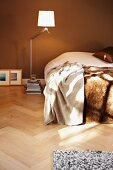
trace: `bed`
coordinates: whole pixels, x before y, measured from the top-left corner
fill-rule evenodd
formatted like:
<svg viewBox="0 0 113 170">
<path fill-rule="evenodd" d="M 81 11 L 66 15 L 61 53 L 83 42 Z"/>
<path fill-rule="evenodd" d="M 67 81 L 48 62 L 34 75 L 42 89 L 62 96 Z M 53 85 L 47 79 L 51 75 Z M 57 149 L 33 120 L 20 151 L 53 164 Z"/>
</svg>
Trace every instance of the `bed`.
<svg viewBox="0 0 113 170">
<path fill-rule="evenodd" d="M 94 121 L 102 123 L 113 123 L 113 67 L 113 63 L 112 59 L 110 55 L 99 56 L 99 57 L 95 56 L 95 53 L 85 52 L 67 52 L 60 55 L 48 63 L 45 68 L 44 72 L 46 85 L 44 91 L 45 98 L 44 111 L 44 118 L 45 124 L 56 123 L 60 124 L 73 125 L 79 125 L 90 121 Z"/>
</svg>

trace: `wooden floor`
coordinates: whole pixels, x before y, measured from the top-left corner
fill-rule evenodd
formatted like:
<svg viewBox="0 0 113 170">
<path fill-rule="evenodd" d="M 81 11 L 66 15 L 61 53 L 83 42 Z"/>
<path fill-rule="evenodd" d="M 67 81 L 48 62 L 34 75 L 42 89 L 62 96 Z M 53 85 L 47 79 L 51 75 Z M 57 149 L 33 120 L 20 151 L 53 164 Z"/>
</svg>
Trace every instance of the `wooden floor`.
<svg viewBox="0 0 113 170">
<path fill-rule="evenodd" d="M 15 85 L 10 87 L 0 87 L 0 170 L 53 170 L 52 162 L 53 150 L 60 149 L 67 149 L 84 150 L 88 149 L 97 150 L 102 150 L 113 151 L 113 124 L 96 124 L 92 123 L 84 125 L 78 126 L 72 126 L 70 127 L 62 125 L 47 125 L 49 126 L 44 125 L 43 115 L 44 97 L 43 95 L 29 95 L 25 94 L 23 86 L 16 87 Z"/>
</svg>

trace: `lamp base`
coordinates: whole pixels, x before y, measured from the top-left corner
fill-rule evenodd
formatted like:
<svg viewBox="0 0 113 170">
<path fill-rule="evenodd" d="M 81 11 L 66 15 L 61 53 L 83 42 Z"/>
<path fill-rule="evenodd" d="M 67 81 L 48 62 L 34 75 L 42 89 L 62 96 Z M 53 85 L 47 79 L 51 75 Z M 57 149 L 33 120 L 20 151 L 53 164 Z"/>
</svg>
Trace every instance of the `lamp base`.
<svg viewBox="0 0 113 170">
<path fill-rule="evenodd" d="M 37 81 L 36 76 L 36 74 L 31 74 L 30 79 L 31 82 L 36 82 Z"/>
</svg>

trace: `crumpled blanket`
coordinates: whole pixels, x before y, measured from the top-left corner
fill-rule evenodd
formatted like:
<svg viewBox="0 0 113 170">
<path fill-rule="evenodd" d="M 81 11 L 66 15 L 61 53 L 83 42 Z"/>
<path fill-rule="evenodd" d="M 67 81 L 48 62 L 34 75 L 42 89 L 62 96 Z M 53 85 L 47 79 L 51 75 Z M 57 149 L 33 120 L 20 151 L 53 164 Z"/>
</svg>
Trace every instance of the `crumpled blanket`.
<svg viewBox="0 0 113 170">
<path fill-rule="evenodd" d="M 44 90 L 45 99 L 44 110 L 44 118 L 45 124 L 49 124 L 53 122 L 55 123 L 55 122 L 59 124 L 74 125 L 78 125 L 83 123 L 83 117 L 84 97 L 84 79 L 83 75 L 84 69 L 83 69 L 81 64 L 77 63 L 70 63 L 66 62 L 66 63 L 51 70 L 48 75 L 46 81 L 46 86 Z"/>
</svg>

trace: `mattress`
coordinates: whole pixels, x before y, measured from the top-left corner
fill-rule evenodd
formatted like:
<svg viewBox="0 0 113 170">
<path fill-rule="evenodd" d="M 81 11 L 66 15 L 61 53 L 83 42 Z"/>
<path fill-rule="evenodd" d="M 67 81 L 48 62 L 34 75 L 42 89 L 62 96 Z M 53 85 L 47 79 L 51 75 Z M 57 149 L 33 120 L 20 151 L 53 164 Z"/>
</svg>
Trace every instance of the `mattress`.
<svg viewBox="0 0 113 170">
<path fill-rule="evenodd" d="M 47 75 L 51 69 L 63 64 L 68 61 L 72 63 L 77 62 L 86 66 L 91 66 L 106 67 L 113 67 L 113 63 L 108 63 L 101 60 L 93 56 L 94 53 L 86 52 L 68 52 L 64 53 L 58 56 L 54 59 L 49 62 L 46 66 L 44 70 L 45 81 L 47 76 Z"/>
</svg>

